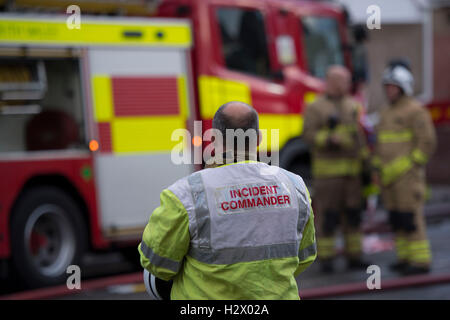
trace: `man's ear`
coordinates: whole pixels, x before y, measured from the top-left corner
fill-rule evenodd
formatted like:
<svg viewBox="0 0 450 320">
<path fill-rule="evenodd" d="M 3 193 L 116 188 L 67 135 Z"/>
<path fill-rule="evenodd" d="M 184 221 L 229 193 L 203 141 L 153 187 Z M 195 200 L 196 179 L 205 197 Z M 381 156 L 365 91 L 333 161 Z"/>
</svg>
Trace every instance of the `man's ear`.
<svg viewBox="0 0 450 320">
<path fill-rule="evenodd" d="M 262 141 L 262 134 L 261 130 L 258 129 L 257 144 L 258 147 Z"/>
</svg>

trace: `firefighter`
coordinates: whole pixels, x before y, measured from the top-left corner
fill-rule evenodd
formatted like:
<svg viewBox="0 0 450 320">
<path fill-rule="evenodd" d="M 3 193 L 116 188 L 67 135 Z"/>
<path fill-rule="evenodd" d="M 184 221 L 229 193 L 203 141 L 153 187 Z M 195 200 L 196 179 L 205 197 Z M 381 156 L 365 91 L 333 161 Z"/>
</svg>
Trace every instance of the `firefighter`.
<svg viewBox="0 0 450 320">
<path fill-rule="evenodd" d="M 309 193 L 301 177 L 279 168 L 255 161 L 257 149 L 260 140 L 258 115 L 252 107 L 240 102 L 230 102 L 220 107 L 213 118 L 213 127 L 216 133 L 214 143 L 216 150 L 225 150 L 225 152 L 216 152 L 213 165 L 177 181 L 161 192 L 161 205 L 154 210 L 144 231 L 142 240 L 138 248 L 142 266 L 155 276 L 166 281 L 173 280 L 170 299 L 299 299 L 298 289 L 295 277 L 308 267 L 316 258 L 315 231 Z M 237 138 L 229 135 L 230 131 L 253 132 L 256 142 L 231 146 L 227 143 Z"/>
<path fill-rule="evenodd" d="M 412 97 L 413 91 L 413 78 L 408 62 L 397 60 L 391 62 L 384 72 L 382 81 L 388 102 L 388 106 L 382 109 L 380 120 L 376 128 L 377 140 L 373 160 L 373 164 L 376 169 L 375 181 L 381 185 L 383 202 L 389 214 L 389 220 L 391 227 L 395 234 L 395 244 L 397 256 L 397 262 L 392 265 L 393 269 L 405 274 L 412 274 L 428 272 L 430 268 L 431 258 L 430 246 L 426 233 L 426 227 L 423 210 L 426 187 L 425 178 L 425 165 L 435 149 L 436 143 L 436 137 L 434 127 L 428 111 L 416 100 Z"/>
<path fill-rule="evenodd" d="M 363 204 L 361 177 L 363 167 L 369 156 L 364 134 L 359 124 L 361 105 L 349 96 L 351 77 L 347 69 L 341 66 L 331 66 L 327 71 L 325 92 L 306 108 L 304 123 L 304 138 L 311 148 L 312 154 L 312 171 L 314 191 L 314 205 L 316 212 L 316 220 L 318 243 L 318 257 L 321 263 L 322 271 L 328 273 L 334 271 L 333 260 L 335 256 L 335 237 L 337 229 L 341 224 L 345 240 L 345 250 L 348 268 L 353 269 L 366 268 L 369 264 L 363 261 L 361 257 L 362 251 L 360 227 Z"/>
</svg>

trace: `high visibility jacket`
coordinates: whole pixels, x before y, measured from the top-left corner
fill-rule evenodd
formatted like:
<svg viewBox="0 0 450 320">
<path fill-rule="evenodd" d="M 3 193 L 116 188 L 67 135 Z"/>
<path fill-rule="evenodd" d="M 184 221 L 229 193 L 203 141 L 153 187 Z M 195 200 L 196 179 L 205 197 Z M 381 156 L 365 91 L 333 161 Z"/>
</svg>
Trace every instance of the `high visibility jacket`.
<svg viewBox="0 0 450 320">
<path fill-rule="evenodd" d="M 358 102 L 350 97 L 344 97 L 339 100 L 332 99 L 325 95 L 322 95 L 315 101 L 306 107 L 304 122 L 304 127 L 303 136 L 307 143 L 311 146 L 312 152 L 312 169 L 313 177 L 318 178 L 349 176 L 355 176 L 360 174 L 362 167 L 362 160 L 368 157 L 369 153 L 366 143 L 365 137 L 359 122 L 360 115 L 362 107 Z M 342 141 L 342 145 L 338 148 L 333 147 L 328 144 L 328 139 L 332 134 Z M 335 126 L 330 125 L 333 118 L 335 119 Z"/>
<path fill-rule="evenodd" d="M 300 177 L 285 170 L 255 161 L 245 161 L 202 170 L 177 181 L 161 193 L 161 204 L 151 215 L 138 248 L 142 266 L 157 277 L 165 280 L 174 279 L 170 299 L 300 299 L 295 278 L 316 259 L 316 247 L 313 214 L 308 190 Z"/>
<path fill-rule="evenodd" d="M 380 116 L 380 121 L 376 128 L 377 141 L 372 162 L 375 168 L 379 169 L 381 173 L 381 181 L 383 185 L 387 185 L 391 184 L 410 170 L 416 168 L 422 171 L 424 166 L 434 151 L 436 146 L 436 136 L 434 126 L 427 110 L 418 101 L 411 97 L 403 96 L 394 104 L 383 109 Z"/>
</svg>

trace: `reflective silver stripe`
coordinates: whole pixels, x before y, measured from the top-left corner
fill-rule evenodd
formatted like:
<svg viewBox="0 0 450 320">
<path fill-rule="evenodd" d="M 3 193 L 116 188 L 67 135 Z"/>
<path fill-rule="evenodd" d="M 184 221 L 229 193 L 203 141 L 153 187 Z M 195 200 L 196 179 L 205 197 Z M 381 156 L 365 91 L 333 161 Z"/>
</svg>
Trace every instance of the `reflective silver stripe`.
<svg viewBox="0 0 450 320">
<path fill-rule="evenodd" d="M 142 241 L 140 247 L 142 252 L 145 256 L 148 260 L 149 258 L 150 263 L 158 267 L 161 267 L 175 272 L 179 272 L 178 271 L 181 265 L 181 262 L 178 262 L 168 258 L 162 257 L 153 252 L 151 248 L 146 245 L 144 241 Z"/>
<path fill-rule="evenodd" d="M 299 251 L 298 255 L 300 262 L 306 259 L 311 256 L 315 255 L 317 253 L 317 249 L 316 242 L 314 242 L 314 243 L 307 247 Z"/>
<path fill-rule="evenodd" d="M 189 220 L 189 230 L 191 239 L 197 239 L 197 225 L 193 201 L 187 177 L 179 180 L 167 188 L 178 198 L 185 208 L 187 212 Z"/>
<path fill-rule="evenodd" d="M 310 217 L 312 210 L 310 204 L 309 193 L 305 184 L 298 177 L 288 171 L 287 174 L 294 185 L 297 191 L 299 202 L 299 218 L 297 226 L 297 229 L 300 234 L 303 234 L 304 229 Z M 298 252 L 298 256 L 300 261 L 302 261 L 313 255 L 317 254 L 316 242 Z M 307 214 L 302 214 L 302 210 L 306 213 Z"/>
<path fill-rule="evenodd" d="M 311 210 L 308 197 L 308 193 L 306 187 L 299 178 L 295 175 L 287 171 L 284 171 L 291 181 L 295 187 L 299 204 L 299 217 L 297 225 L 298 234 L 302 234 L 311 213 Z M 303 211 L 306 214 L 302 214 Z"/>
<path fill-rule="evenodd" d="M 205 189 L 200 172 L 198 172 L 193 174 L 188 177 L 188 182 L 190 186 L 193 200 L 196 219 L 197 229 L 198 243 L 201 248 L 210 248 L 211 238 L 211 232 L 209 210 L 206 195 Z"/>
<path fill-rule="evenodd" d="M 262 246 L 251 247 L 229 248 L 221 249 L 217 250 L 197 248 L 192 246 L 189 251 L 188 255 L 201 262 L 209 264 L 230 264 L 242 262 L 246 262 L 289 257 L 297 257 L 298 253 L 298 243 L 289 243 L 287 244 L 277 244 Z"/>
</svg>

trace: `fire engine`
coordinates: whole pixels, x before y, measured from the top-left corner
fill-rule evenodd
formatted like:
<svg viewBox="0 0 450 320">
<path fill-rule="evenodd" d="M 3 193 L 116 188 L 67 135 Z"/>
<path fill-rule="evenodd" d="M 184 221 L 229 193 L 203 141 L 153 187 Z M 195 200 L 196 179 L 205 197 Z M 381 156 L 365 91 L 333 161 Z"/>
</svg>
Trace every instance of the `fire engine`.
<svg viewBox="0 0 450 320">
<path fill-rule="evenodd" d="M 174 164 L 169 156 L 177 142 L 171 139 L 172 132 L 180 127 L 191 130 L 194 120 L 202 121 L 203 130 L 210 128 L 213 115 L 220 105 L 233 99 L 252 104 L 260 114 L 261 129 L 279 129 L 280 165 L 290 170 L 306 174 L 308 166 L 308 151 L 300 136 L 302 129 L 302 110 L 324 87 L 325 69 L 332 64 L 342 64 L 352 69 L 349 32 L 345 13 L 342 8 L 329 2 L 268 0 L 172 0 L 152 2 L 111 0 L 102 2 L 84 1 L 79 4 L 81 10 L 80 29 L 67 27 L 65 9 L 73 1 L 39 1 L 39 15 L 36 9 L 36 1 L 15 1 L 15 11 L 0 14 L 0 262 L 3 270 L 15 272 L 30 287 L 56 284 L 65 281 L 67 265 L 78 264 L 85 250 L 103 250 L 120 247 L 135 251 L 150 213 L 159 203 L 159 192 L 179 178 L 197 170 L 199 166 Z M 275 152 L 271 140 L 266 138 L 260 148 Z"/>
</svg>

